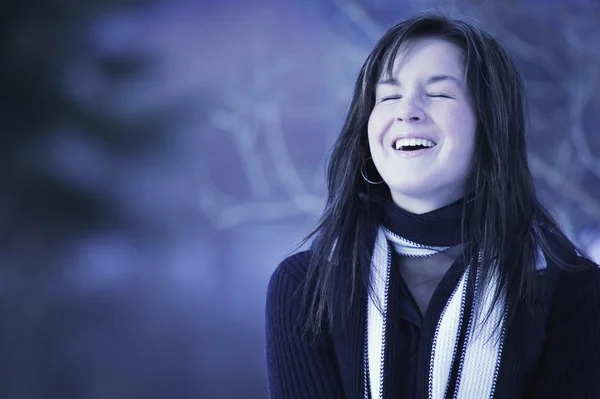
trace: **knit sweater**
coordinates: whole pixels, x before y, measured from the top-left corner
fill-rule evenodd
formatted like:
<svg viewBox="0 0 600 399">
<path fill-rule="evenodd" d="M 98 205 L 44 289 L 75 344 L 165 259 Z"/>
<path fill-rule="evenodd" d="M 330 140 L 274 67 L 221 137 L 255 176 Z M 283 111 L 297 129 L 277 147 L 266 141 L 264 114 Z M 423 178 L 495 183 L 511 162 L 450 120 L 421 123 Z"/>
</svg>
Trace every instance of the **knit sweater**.
<svg viewBox="0 0 600 399">
<path fill-rule="evenodd" d="M 569 399 L 600 398 L 600 268 L 592 267 L 576 272 L 565 272 L 550 263 L 540 278 L 548 280 L 550 288 L 532 313 L 518 305 L 515 319 L 505 333 L 501 361 L 493 397 L 498 399 L 535 398 L 560 398 Z M 332 327 L 316 338 L 300 332 L 306 318 L 301 301 L 302 289 L 307 275 L 310 251 L 304 251 L 287 258 L 276 268 L 269 283 L 266 307 L 266 361 L 270 399 L 315 398 L 365 398 L 364 343 L 367 294 L 365 290 L 360 290 L 346 323 Z M 383 377 L 383 398 L 429 398 L 428 377 L 430 370 L 430 352 L 437 322 L 466 265 L 457 261 L 449 269 L 434 293 L 425 316 L 421 319 L 400 274 L 393 275 L 390 284 L 390 311 L 398 316 L 389 318 L 387 332 L 386 368 Z"/>
</svg>

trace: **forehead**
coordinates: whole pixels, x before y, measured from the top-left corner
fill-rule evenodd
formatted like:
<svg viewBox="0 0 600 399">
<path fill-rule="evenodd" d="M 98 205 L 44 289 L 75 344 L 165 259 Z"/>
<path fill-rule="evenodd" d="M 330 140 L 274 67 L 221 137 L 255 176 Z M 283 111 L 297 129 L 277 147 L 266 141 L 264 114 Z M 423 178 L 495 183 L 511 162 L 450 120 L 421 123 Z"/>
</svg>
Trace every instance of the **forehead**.
<svg viewBox="0 0 600 399">
<path fill-rule="evenodd" d="M 441 75 L 447 75 L 452 76 L 459 80 L 464 80 L 464 51 L 456 44 L 444 39 L 435 37 L 422 37 L 408 40 L 401 44 L 395 53 L 391 49 L 384 57 L 384 61 L 379 76 L 380 79 L 392 78 L 410 78 L 422 76 Z"/>
</svg>

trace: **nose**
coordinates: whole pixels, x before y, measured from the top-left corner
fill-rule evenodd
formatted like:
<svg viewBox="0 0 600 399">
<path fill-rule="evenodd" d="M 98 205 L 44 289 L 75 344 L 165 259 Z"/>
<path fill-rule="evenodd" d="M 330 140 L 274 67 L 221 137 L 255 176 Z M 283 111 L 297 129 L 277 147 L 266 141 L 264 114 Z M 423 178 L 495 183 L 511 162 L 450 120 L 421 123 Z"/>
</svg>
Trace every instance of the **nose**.
<svg viewBox="0 0 600 399">
<path fill-rule="evenodd" d="M 416 122 L 423 121 L 425 117 L 425 114 L 419 104 L 413 99 L 408 98 L 404 97 L 398 104 L 395 111 L 395 116 L 398 121 L 411 122 Z"/>
</svg>

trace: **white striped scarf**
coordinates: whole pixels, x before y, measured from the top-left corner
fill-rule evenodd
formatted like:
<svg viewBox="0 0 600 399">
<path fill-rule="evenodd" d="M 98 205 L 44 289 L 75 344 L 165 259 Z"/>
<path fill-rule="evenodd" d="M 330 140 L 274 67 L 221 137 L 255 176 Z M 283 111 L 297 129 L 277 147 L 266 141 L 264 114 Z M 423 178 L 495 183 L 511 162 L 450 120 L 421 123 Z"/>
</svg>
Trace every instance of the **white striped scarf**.
<svg viewBox="0 0 600 399">
<path fill-rule="evenodd" d="M 498 375 L 503 346 L 507 308 L 507 300 L 502 296 L 492 309 L 493 295 L 482 295 L 481 311 L 484 315 L 491 311 L 485 324 L 473 323 L 473 316 L 476 306 L 471 306 L 471 314 L 465 316 L 467 282 L 473 269 L 476 271 L 473 301 L 478 298 L 477 291 L 480 286 L 478 267 L 474 268 L 468 265 L 444 308 L 437 323 L 430 356 L 428 380 L 428 399 L 445 399 L 450 382 L 450 372 L 456 356 L 460 356 L 459 371 L 454 391 L 450 396 L 457 399 L 484 399 L 493 397 Z M 390 242 L 398 253 L 404 256 L 423 257 L 434 255 L 451 247 L 428 247 L 405 239 L 380 226 L 376 239 L 371 262 L 371 269 L 374 298 L 367 300 L 367 311 L 365 363 L 365 398 L 381 399 L 384 391 L 383 380 L 388 291 L 391 265 L 391 255 Z M 468 323 L 464 345 L 460 349 L 458 343 L 463 320 Z M 546 263 L 542 254 L 538 259 L 537 269 L 546 268 Z M 494 278 L 488 289 L 493 293 L 498 282 Z M 496 328 L 499 322 L 500 328 Z"/>
</svg>

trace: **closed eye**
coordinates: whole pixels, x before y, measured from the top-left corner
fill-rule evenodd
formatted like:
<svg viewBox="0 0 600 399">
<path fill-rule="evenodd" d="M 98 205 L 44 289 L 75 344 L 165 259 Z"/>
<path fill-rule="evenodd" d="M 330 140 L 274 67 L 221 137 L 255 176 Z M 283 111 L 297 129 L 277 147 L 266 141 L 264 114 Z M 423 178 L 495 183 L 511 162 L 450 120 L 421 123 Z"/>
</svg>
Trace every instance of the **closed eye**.
<svg viewBox="0 0 600 399">
<path fill-rule="evenodd" d="M 431 93 L 433 94 L 428 94 L 429 97 L 438 98 L 452 98 L 452 97 L 446 94 L 440 93 Z"/>
<path fill-rule="evenodd" d="M 399 99 L 402 97 L 399 95 L 392 95 L 394 96 L 389 96 L 383 97 L 380 101 L 382 102 L 390 100 L 394 100 Z"/>
</svg>

